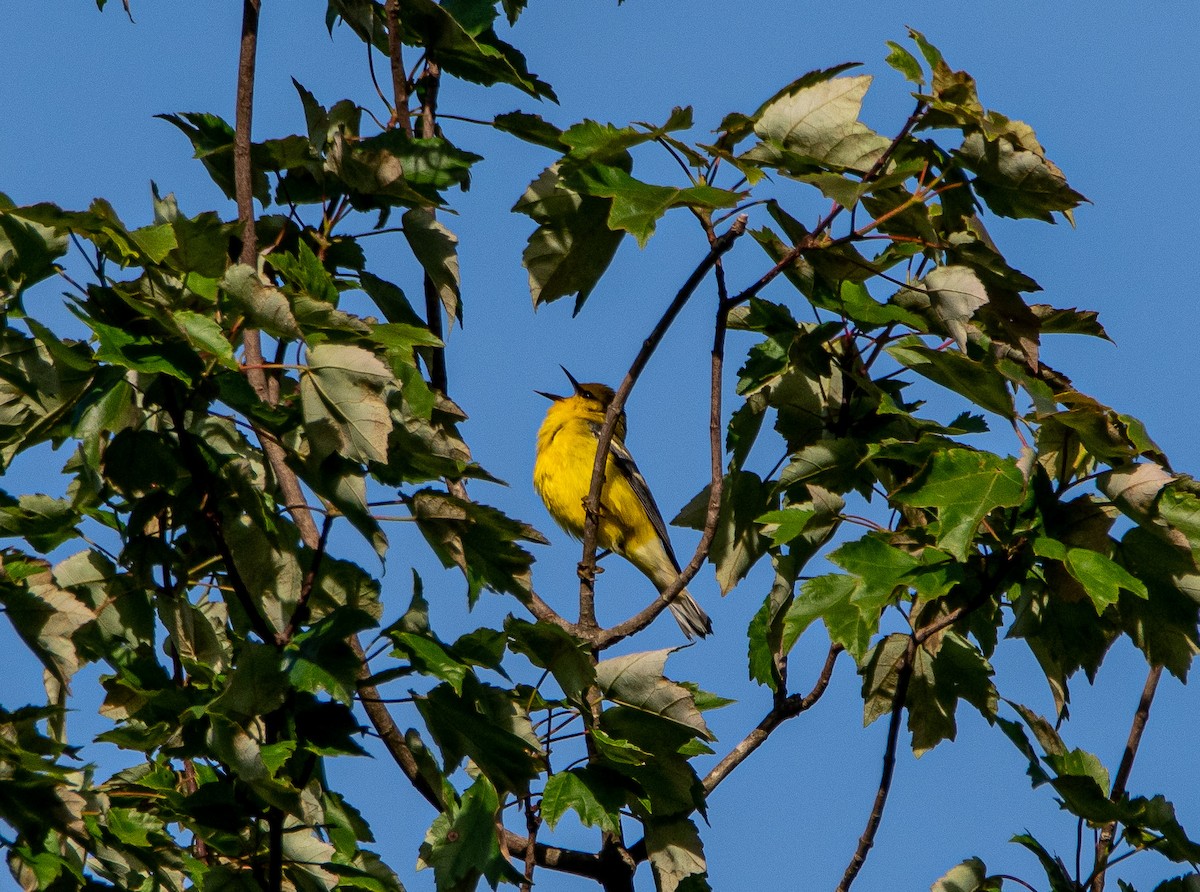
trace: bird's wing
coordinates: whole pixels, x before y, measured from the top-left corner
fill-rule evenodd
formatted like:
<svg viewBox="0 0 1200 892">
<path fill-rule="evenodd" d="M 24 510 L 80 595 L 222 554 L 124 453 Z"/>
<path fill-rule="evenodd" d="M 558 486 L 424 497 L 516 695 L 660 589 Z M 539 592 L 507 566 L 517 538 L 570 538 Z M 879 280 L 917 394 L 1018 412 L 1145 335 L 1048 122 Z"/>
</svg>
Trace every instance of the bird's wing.
<svg viewBox="0 0 1200 892">
<path fill-rule="evenodd" d="M 617 468 L 627 480 L 651 523 L 677 572 L 680 568 L 672 547 L 665 522 L 651 494 L 649 487 L 630 453 L 621 440 L 613 437 L 610 447 L 610 455 Z M 590 423 L 592 434 L 598 438 L 601 425 Z"/>
</svg>

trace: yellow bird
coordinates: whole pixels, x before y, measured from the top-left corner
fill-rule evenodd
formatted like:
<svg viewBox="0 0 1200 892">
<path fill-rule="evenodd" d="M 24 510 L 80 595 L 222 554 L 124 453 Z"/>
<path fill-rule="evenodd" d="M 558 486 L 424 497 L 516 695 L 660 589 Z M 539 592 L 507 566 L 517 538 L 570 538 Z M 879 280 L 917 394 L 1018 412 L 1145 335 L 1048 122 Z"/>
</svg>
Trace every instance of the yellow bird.
<svg viewBox="0 0 1200 892">
<path fill-rule="evenodd" d="M 538 391 L 553 402 L 538 433 L 533 483 L 553 519 L 573 537 L 582 538 L 585 521 L 584 503 L 590 486 L 600 429 L 614 397 L 613 389 L 601 383 L 580 383 L 563 368 L 575 392 L 568 398 Z M 627 421 L 623 411 L 618 419 L 607 460 L 601 499 L 598 545 L 624 557 L 649 578 L 661 593 L 677 578 L 680 569 L 668 537 L 667 528 L 644 479 L 624 443 Z M 687 638 L 712 633 L 711 620 L 685 589 L 670 602 L 669 607 Z"/>
</svg>

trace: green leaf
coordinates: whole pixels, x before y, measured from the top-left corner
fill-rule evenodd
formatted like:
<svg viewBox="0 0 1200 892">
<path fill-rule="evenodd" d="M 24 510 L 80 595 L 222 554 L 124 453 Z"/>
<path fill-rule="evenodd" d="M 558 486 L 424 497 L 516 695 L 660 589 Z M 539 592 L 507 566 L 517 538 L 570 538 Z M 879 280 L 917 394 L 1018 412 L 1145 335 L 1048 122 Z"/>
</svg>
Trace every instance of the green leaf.
<svg viewBox="0 0 1200 892">
<path fill-rule="evenodd" d="M 778 500 L 773 483 L 763 481 L 753 472 L 735 471 L 725 477 L 717 527 L 709 559 L 714 564 L 717 580 L 724 595 L 732 590 L 766 551 L 768 542 L 756 519 L 775 507 Z M 702 530 L 710 489 L 706 486 L 679 513 L 670 523 Z"/>
<path fill-rule="evenodd" d="M 300 380 L 300 392 L 306 432 L 320 455 L 339 453 L 358 461 L 386 462 L 392 422 L 385 391 L 393 382 L 392 371 L 372 353 L 360 347 L 344 344 L 322 343 L 309 349 L 307 372 Z"/>
<path fill-rule="evenodd" d="M 778 484 L 780 488 L 792 487 L 796 483 L 814 482 L 830 490 L 845 491 L 854 487 L 858 479 L 857 468 L 866 455 L 866 448 L 859 439 L 847 438 L 824 439 L 804 447 L 792 454 L 789 464 L 779 473 Z"/>
<path fill-rule="evenodd" d="M 75 641 L 76 635 L 96 620 L 96 613 L 71 592 L 59 586 L 47 563 L 7 554 L 0 570 L 0 595 L 7 617 L 28 647 L 59 684 L 65 687 L 85 660 Z"/>
<path fill-rule="evenodd" d="M 208 704 L 208 710 L 239 722 L 268 714 L 282 705 L 289 690 L 289 678 L 280 653 L 271 645 L 246 640 L 239 648 L 237 664 L 227 678 L 223 691 Z"/>
<path fill-rule="evenodd" d="M 257 604 L 259 610 L 275 632 L 282 631 L 287 625 L 298 603 L 303 583 L 303 576 L 294 541 L 287 541 L 259 526 L 246 514 L 232 518 L 222 520 L 222 533 L 231 554 L 236 570 Z"/>
<path fill-rule="evenodd" d="M 485 776 L 477 778 L 458 803 L 450 803 L 447 810 L 435 819 L 421 846 L 417 868 L 433 868 L 438 891 L 475 889 L 478 878 L 486 871 L 490 871 L 494 862 L 501 857 L 496 832 L 495 821 L 500 802 L 497 791 Z"/>
<path fill-rule="evenodd" d="M 1029 307 L 1037 318 L 1043 334 L 1050 335 L 1089 335 L 1093 337 L 1102 337 L 1106 341 L 1111 341 L 1109 334 L 1099 322 L 1099 313 L 1093 310 L 1077 310 L 1073 307 L 1058 307 L 1047 304 L 1034 304 Z"/>
<path fill-rule="evenodd" d="M 564 146 L 561 138 L 563 131 L 546 121 L 539 115 L 516 111 L 495 116 L 493 126 L 498 130 L 515 136 L 527 142 L 560 152 Z"/>
<path fill-rule="evenodd" d="M 814 165 L 866 173 L 891 142 L 858 121 L 863 98 L 872 80 L 871 76 L 861 75 L 826 80 L 794 90 L 776 99 L 761 111 L 753 130 L 764 142 L 741 158 L 799 173 Z"/>
<path fill-rule="evenodd" d="M 808 523 L 818 512 L 814 509 L 789 508 L 768 512 L 757 518 L 756 522 L 764 525 L 764 533 L 770 536 L 775 547 L 791 541 L 800 535 Z"/>
<path fill-rule="evenodd" d="M 468 756 L 500 791 L 521 793 L 528 789 L 528 783 L 544 770 L 544 755 L 523 706 L 515 700 L 518 694 L 478 682 L 469 677 L 464 680 L 462 696 L 456 694 L 448 684 L 441 683 L 415 702 L 443 754 L 448 772 L 452 770 Z"/>
<path fill-rule="evenodd" d="M 171 315 L 184 333 L 193 349 L 211 354 L 221 366 L 238 371 L 239 365 L 234 354 L 232 344 L 218 322 L 210 316 L 187 310 L 178 310 Z"/>
<path fill-rule="evenodd" d="M 528 215 L 538 223 L 524 251 L 522 261 L 529 274 L 529 284 L 534 308 L 565 296 L 576 295 L 576 314 L 611 262 L 624 234 L 607 226 L 612 201 L 579 193 L 565 184 L 558 164 L 547 169 L 532 182 L 522 197 L 513 207 L 513 211 Z"/>
<path fill-rule="evenodd" d="M 1084 586 L 1098 613 L 1102 612 L 1106 606 L 1116 603 L 1122 588 L 1141 598 L 1149 597 L 1146 585 L 1108 557 L 1096 551 L 1084 548 L 1072 548 L 1067 552 L 1065 564 L 1069 572 Z"/>
<path fill-rule="evenodd" d="M 390 323 L 398 323 L 418 327 L 426 327 L 426 322 L 415 311 L 402 290 L 394 284 L 378 277 L 365 270 L 361 273 L 360 282 L 364 292 L 368 295 Z"/>
<path fill-rule="evenodd" d="M 471 82 L 486 85 L 501 83 L 509 84 L 534 97 L 556 100 L 552 87 L 529 72 L 524 57 L 515 48 L 500 40 L 491 26 L 481 30 L 465 28 L 448 9 L 430 0 L 401 0 L 400 19 L 404 26 L 406 43 L 423 46 L 447 73 Z"/>
<path fill-rule="evenodd" d="M 70 501 L 52 498 L 43 494 L 27 494 L 19 496 L 15 503 L 6 493 L 0 492 L 0 536 L 11 536 L 24 538 L 34 549 L 44 553 L 52 551 L 60 545 L 77 537 L 79 533 L 77 526 L 83 519 Z"/>
<path fill-rule="evenodd" d="M 686 188 L 653 185 L 635 179 L 620 168 L 597 163 L 578 172 L 571 182 L 581 184 L 581 191 L 593 196 L 612 199 L 608 217 L 608 228 L 615 230 L 624 230 L 635 236 L 640 247 L 644 248 L 655 229 L 657 220 L 671 208 L 688 207 L 695 209 L 711 209 L 735 206 L 743 194 L 704 185 L 698 185 Z"/>
<path fill-rule="evenodd" d="M 189 384 L 204 371 L 200 357 L 183 343 L 157 337 L 132 335 L 125 327 L 105 324 L 84 314 L 78 307 L 72 306 L 71 311 L 91 328 L 99 344 L 94 356 L 98 362 L 107 362 L 121 367 L 149 374 L 158 373 L 167 374 Z"/>
<path fill-rule="evenodd" d="M 997 717 L 996 722 L 1003 732 L 1025 757 L 1028 763 L 1026 774 L 1031 778 L 1032 786 L 1036 787 L 1049 782 L 1050 777 L 1042 767 L 1040 760 L 1024 732 L 1023 728 L 1019 722 Z"/>
<path fill-rule="evenodd" d="M 707 867 L 702 844 L 695 824 L 689 817 L 666 820 L 652 820 L 646 822 L 645 838 L 647 853 L 654 875 L 656 887 L 660 892 L 675 892 L 680 889 L 698 892 L 710 889 L 707 880 Z"/>
<path fill-rule="evenodd" d="M 891 49 L 885 60 L 890 66 L 902 74 L 909 81 L 921 87 L 925 86 L 925 77 L 924 72 L 918 60 L 906 49 L 897 43 L 889 40 L 885 44 Z"/>
<path fill-rule="evenodd" d="M 969 267 L 957 265 L 935 267 L 925 277 L 924 284 L 934 315 L 944 326 L 957 343 L 960 350 L 966 351 L 968 339 L 968 326 L 979 309 L 988 303 L 988 292 L 976 273 Z"/>
<path fill-rule="evenodd" d="M 924 474 L 893 495 L 900 503 L 916 507 L 938 508 L 939 529 L 937 539 L 939 546 L 962 561 L 973 548 L 973 542 L 980 523 L 994 508 L 1018 506 L 1024 498 L 1025 482 L 1020 470 L 1012 459 L 1002 459 L 990 453 L 964 449 L 950 449 L 934 453 Z"/>
<path fill-rule="evenodd" d="M 155 116 L 175 126 L 184 133 L 193 145 L 196 159 L 201 160 L 213 181 L 231 201 L 236 199 L 233 152 L 234 130 L 230 125 L 218 116 L 206 113 L 158 114 Z M 271 200 L 266 174 L 256 168 L 253 172 L 252 191 L 254 198 L 266 205 Z"/>
<path fill-rule="evenodd" d="M 908 695 L 908 725 L 913 735 L 912 744 L 914 752 L 919 755 L 946 739 L 955 740 L 957 728 L 955 717 L 958 699 L 968 699 L 989 722 L 996 714 L 999 698 L 991 679 L 994 670 L 977 648 L 955 633 L 947 631 L 935 645 L 937 650 L 931 653 L 929 644 L 917 649 Z"/>
<path fill-rule="evenodd" d="M 620 809 L 626 800 L 617 782 L 619 778 L 599 767 L 590 766 L 583 768 L 576 768 L 554 774 L 547 779 L 541 801 L 541 815 L 552 831 L 568 810 L 574 810 L 584 825 L 615 833 L 620 832 Z"/>
<path fill-rule="evenodd" d="M 1153 892 L 1200 892 L 1200 873 L 1193 872 L 1163 881 L 1154 887 Z"/>
<path fill-rule="evenodd" d="M 1061 170 L 1047 158 L 1038 143 L 1005 135 L 991 140 L 982 132 L 967 133 L 957 155 L 964 165 L 976 174 L 972 188 L 996 215 L 1015 218 L 1030 218 L 1053 222 L 1053 212 L 1068 213 L 1087 199 L 1070 187 Z"/>
<path fill-rule="evenodd" d="M 999 892 L 1001 880 L 986 877 L 986 864 L 976 856 L 962 862 L 937 880 L 931 887 L 931 892 Z"/>
<path fill-rule="evenodd" d="M 716 740 L 708 728 L 689 691 L 682 686 L 667 679 L 663 674 L 666 659 L 672 649 L 631 654 L 602 661 L 596 666 L 596 680 L 606 699 L 642 712 L 663 718 L 705 740 Z"/>
<path fill-rule="evenodd" d="M 410 508 L 422 533 L 445 566 L 458 566 L 467 578 L 469 602 L 474 603 L 483 587 L 524 597 L 530 592 L 532 555 L 515 543 L 521 540 L 545 544 L 545 538 L 529 525 L 510 519 L 496 509 L 430 489 L 424 489 L 414 494 L 409 501 Z"/>
<path fill-rule="evenodd" d="M 276 288 L 265 283 L 255 269 L 245 264 L 237 264 L 229 267 L 219 285 L 241 308 L 253 325 L 276 337 L 292 339 L 301 339 L 302 335 L 287 298 Z"/>
<path fill-rule="evenodd" d="M 525 654 L 534 665 L 550 671 L 566 696 L 581 703 L 585 692 L 596 681 L 596 674 L 586 641 L 575 638 L 559 627 L 544 623 L 530 623 L 509 617 L 503 626 L 509 638 L 509 648 L 515 652 Z"/>
<path fill-rule="evenodd" d="M 1051 855 L 1036 839 L 1027 834 L 1021 834 L 1013 837 L 1011 841 L 1016 843 L 1033 852 L 1040 862 L 1050 884 L 1050 892 L 1077 892 L 1078 886 L 1071 877 L 1071 873 L 1061 859 Z"/>
<path fill-rule="evenodd" d="M 1007 418 L 1013 418 L 1015 414 L 1012 391 L 993 363 L 977 361 L 958 351 L 931 349 L 922 345 L 915 338 L 887 348 L 887 353 L 904 366 L 941 385 L 965 397 L 976 405 Z"/>
<path fill-rule="evenodd" d="M 1180 679 L 1185 679 L 1195 654 L 1200 653 L 1200 575 L 1187 552 L 1168 543 L 1145 528 L 1134 527 L 1125 534 L 1121 541 L 1118 554 L 1122 562 L 1147 587 L 1149 598 L 1122 596 L 1117 607 L 1123 628 L 1151 664 L 1164 666 Z"/>
<path fill-rule="evenodd" d="M 130 237 L 142 252 L 155 264 L 160 264 L 170 252 L 179 246 L 173 226 L 168 223 L 160 223 L 139 228 L 130 232 Z"/>
<path fill-rule="evenodd" d="M 784 638 L 793 641 L 817 618 L 823 619 L 832 641 L 840 644 L 859 662 L 866 653 L 872 636 L 878 628 L 878 615 L 867 617 L 852 600 L 861 582 L 850 576 L 839 574 L 827 574 L 804 581 L 799 595 L 786 614 Z"/>
<path fill-rule="evenodd" d="M 618 766 L 637 766 L 644 765 L 652 758 L 650 753 L 642 749 L 629 741 L 608 734 L 599 728 L 595 728 L 590 731 L 592 739 L 598 750 L 609 763 Z"/>
<path fill-rule="evenodd" d="M 899 677 L 901 669 L 906 660 L 911 638 L 901 633 L 893 633 L 880 640 L 870 652 L 865 661 L 860 663 L 860 673 L 862 677 L 862 695 L 864 703 L 864 726 L 891 712 L 897 699 Z"/>
<path fill-rule="evenodd" d="M 560 142 L 570 148 L 569 157 L 572 161 L 627 165 L 629 161 L 628 149 L 662 138 L 669 132 L 690 129 L 693 125 L 692 109 L 688 107 L 675 107 L 664 125 L 641 123 L 636 126 L 619 126 L 587 119 L 573 125 L 561 134 Z"/>
<path fill-rule="evenodd" d="M 456 694 L 461 694 L 464 680 L 470 669 L 450 653 L 440 642 L 433 638 L 408 632 L 396 632 L 390 636 L 395 646 L 393 653 L 396 657 L 406 658 L 418 672 L 442 679 L 449 684 Z"/>
<path fill-rule="evenodd" d="M 55 274 L 56 268 L 55 261 L 67 253 L 70 238 L 64 229 L 20 218 L 19 213 L 10 212 L 0 206 L 0 300 L 18 300 L 26 288 Z"/>
<path fill-rule="evenodd" d="M 780 690 L 782 680 L 776 655 L 787 654 L 804 628 L 798 629 L 790 641 L 785 640 L 785 620 L 786 612 L 793 601 L 799 562 L 790 554 L 783 554 L 776 551 L 771 556 L 775 572 L 775 579 L 762 605 L 751 620 L 747 630 L 748 644 L 748 667 L 750 679 L 775 691 Z"/>
<path fill-rule="evenodd" d="M 461 303 L 459 266 L 457 251 L 458 239 L 426 209 L 414 208 L 403 215 L 404 234 L 414 255 L 421 264 L 437 292 L 448 317 L 462 322 L 463 314 Z"/>
</svg>

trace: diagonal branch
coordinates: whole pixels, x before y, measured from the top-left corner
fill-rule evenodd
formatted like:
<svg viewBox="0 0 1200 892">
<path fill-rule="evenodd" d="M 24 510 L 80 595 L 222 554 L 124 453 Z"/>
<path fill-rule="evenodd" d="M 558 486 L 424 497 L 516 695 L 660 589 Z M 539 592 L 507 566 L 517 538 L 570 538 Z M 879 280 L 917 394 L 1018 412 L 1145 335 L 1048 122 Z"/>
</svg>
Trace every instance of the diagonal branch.
<svg viewBox="0 0 1200 892">
<path fill-rule="evenodd" d="M 843 647 L 835 643 L 830 646 L 823 668 L 811 691 L 807 695 L 793 694 L 781 699 L 767 714 L 758 725 L 715 766 L 710 770 L 703 780 L 706 795 L 711 793 L 727 776 L 766 740 L 773 731 L 785 721 L 811 708 L 827 690 L 838 655 L 843 651 Z"/>
<path fill-rule="evenodd" d="M 1150 710 L 1162 672 L 1163 666 L 1151 666 L 1131 726 L 1125 749 L 1114 780 L 1110 799 L 1116 801 L 1124 795 L 1144 730 L 1148 720 Z M 1108 860 L 1113 848 L 1117 826 L 1115 821 L 1104 826 L 1097 842 L 1091 884 L 1091 892 L 1104 892 Z"/>
<path fill-rule="evenodd" d="M 599 649 L 605 649 L 648 626 L 695 576 L 708 556 L 718 523 L 724 482 L 723 461 L 721 393 L 725 342 L 728 324 L 727 293 L 723 267 L 719 258 L 714 267 L 718 288 L 718 296 L 710 370 L 710 402 L 709 425 L 710 455 L 710 491 L 702 534 L 691 559 L 681 570 L 676 580 L 650 605 L 631 618 L 601 633 Z M 710 223 L 704 222 L 711 246 L 716 244 L 716 236 Z"/>
<path fill-rule="evenodd" d="M 370 674 L 365 652 L 357 636 L 353 634 L 348 640 L 360 663 L 358 690 L 363 707 L 388 752 L 416 790 L 438 811 L 445 811 L 446 806 L 442 799 L 442 791 L 434 788 L 421 773 L 414 753 L 407 743 L 403 733 L 396 724 L 380 695 L 377 687 L 364 681 Z"/>
<path fill-rule="evenodd" d="M 388 124 L 389 128 L 398 125 L 403 133 L 410 137 L 414 135 L 409 113 L 408 100 L 409 92 L 407 76 L 403 61 L 399 14 L 399 0 L 386 0 L 385 8 L 389 57 L 393 91 L 393 106 L 392 117 Z M 368 53 L 373 52 L 373 48 L 368 43 Z"/>
<path fill-rule="evenodd" d="M 583 536 L 583 557 L 580 564 L 580 626 L 587 632 L 592 632 L 596 643 L 606 647 L 641 627 L 633 623 L 644 614 L 650 614 L 640 625 L 645 625 L 662 611 L 696 573 L 703 560 L 694 557 L 685 570 L 651 607 L 637 617 L 603 634 L 599 633 L 594 614 L 594 593 L 600 498 L 606 464 L 616 424 L 627 398 L 638 378 L 677 316 L 708 272 L 745 231 L 748 218 L 742 214 L 728 230 L 713 242 L 709 251 L 685 282 L 642 346 L 613 399 L 598 437 L 596 456 L 592 471 L 589 493 L 585 502 L 585 520 Z"/>
<path fill-rule="evenodd" d="M 277 642 L 284 645 L 290 643 L 310 615 L 309 602 L 327 550 L 328 537 L 332 527 L 334 514 L 326 514 L 321 528 L 319 541 L 308 570 L 303 580 L 296 605 L 286 626 L 277 638 Z"/>
<path fill-rule="evenodd" d="M 234 163 L 235 192 L 242 240 L 239 262 L 257 269 L 258 255 L 254 207 L 251 144 L 258 30 L 261 0 L 243 0 L 243 15 L 238 72 L 235 118 Z M 275 435 L 256 426 L 255 431 L 283 498 L 283 504 L 288 505 L 305 544 L 312 549 L 318 546 L 320 534 L 305 502 L 298 480 L 286 463 L 285 451 Z M 243 369 L 248 381 L 260 400 L 270 405 L 277 401 L 277 388 L 272 388 L 267 379 L 260 332 L 252 327 L 243 333 L 244 360 Z"/>
<path fill-rule="evenodd" d="M 907 650 L 898 669 L 896 688 L 893 700 L 883 761 L 883 767 L 872 810 L 855 852 L 835 892 L 848 892 L 861 869 L 872 846 L 885 808 L 895 768 L 899 729 L 918 645 L 915 636 L 910 636 Z"/>
</svg>

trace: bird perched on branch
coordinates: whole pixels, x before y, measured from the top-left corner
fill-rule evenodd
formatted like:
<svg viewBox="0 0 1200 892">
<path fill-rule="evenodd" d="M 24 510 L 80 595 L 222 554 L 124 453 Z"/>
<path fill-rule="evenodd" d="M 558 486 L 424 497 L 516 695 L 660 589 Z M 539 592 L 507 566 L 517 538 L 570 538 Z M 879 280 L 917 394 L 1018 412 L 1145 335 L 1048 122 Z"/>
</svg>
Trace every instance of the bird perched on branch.
<svg viewBox="0 0 1200 892">
<path fill-rule="evenodd" d="M 600 383 L 580 383 L 564 368 L 574 392 L 570 397 L 538 392 L 553 402 L 538 433 L 533 485 L 555 521 L 572 536 L 582 539 L 585 522 L 584 502 L 589 492 L 600 431 L 615 394 L 612 388 Z M 624 443 L 627 424 L 623 411 L 614 429 L 600 501 L 598 545 L 627 559 L 652 581 L 661 594 L 677 578 L 680 570 L 665 524 L 646 483 Z M 685 589 L 669 602 L 669 607 L 687 638 L 712 633 L 711 620 Z"/>
</svg>

